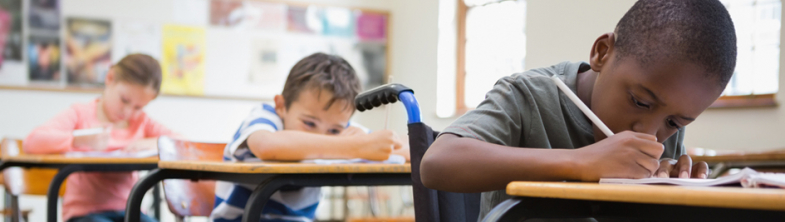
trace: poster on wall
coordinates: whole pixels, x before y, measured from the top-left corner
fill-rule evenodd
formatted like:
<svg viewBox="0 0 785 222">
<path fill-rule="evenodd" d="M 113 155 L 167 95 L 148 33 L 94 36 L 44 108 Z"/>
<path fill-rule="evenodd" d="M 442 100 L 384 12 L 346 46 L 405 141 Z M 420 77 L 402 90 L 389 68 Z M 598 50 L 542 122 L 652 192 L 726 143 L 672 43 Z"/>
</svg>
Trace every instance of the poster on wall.
<svg viewBox="0 0 785 222">
<path fill-rule="evenodd" d="M 289 6 L 287 13 L 287 30 L 292 33 L 305 33 L 314 34 L 312 33 L 320 34 L 323 29 L 322 15 L 322 11 L 315 6 L 301 7 L 303 6 Z"/>
<path fill-rule="evenodd" d="M 212 26 L 225 27 L 239 29 L 247 29 L 274 30 L 283 31 L 286 19 L 286 5 L 279 3 L 273 3 L 249 1 L 225 0 L 212 0 L 210 4 L 210 23 Z"/>
<path fill-rule="evenodd" d="M 373 13 L 367 12 L 361 12 L 357 17 L 357 25 L 356 29 L 357 37 L 362 40 L 385 41 L 387 36 L 387 16 L 384 14 Z"/>
<path fill-rule="evenodd" d="M 29 15 L 28 13 L 29 18 L 28 22 L 31 28 L 36 29 L 55 30 L 59 30 L 60 26 L 60 0 L 30 0 Z"/>
<path fill-rule="evenodd" d="M 110 68 L 112 63 L 111 57 L 112 41 L 111 23 L 105 20 L 78 18 L 66 18 L 65 55 L 65 67 L 67 78 L 69 84 L 83 87 L 102 86 L 106 75 Z"/>
<path fill-rule="evenodd" d="M 162 87 L 162 92 L 167 94 L 184 95 L 204 95 L 204 74 L 205 67 L 204 63 L 205 53 L 205 29 L 201 27 L 173 25 L 167 25 L 163 27 L 163 52 L 161 60 L 163 78 Z"/>
<path fill-rule="evenodd" d="M 161 57 L 161 26 L 153 23 L 140 22 L 136 21 L 117 21 L 113 24 L 115 25 L 114 46 L 112 52 L 112 57 L 113 63 L 116 63 L 128 54 L 138 53 L 147 54 L 160 61 Z"/>
<path fill-rule="evenodd" d="M 279 72 L 278 65 L 278 48 L 280 43 L 275 39 L 260 38 L 258 39 L 252 40 L 250 71 L 248 81 L 253 84 L 261 84 L 275 82 L 273 83 L 284 82 L 286 75 L 281 75 L 287 72 Z"/>
<path fill-rule="evenodd" d="M 281 3 L 272 3 L 256 1 L 246 1 L 247 6 L 252 13 L 249 17 L 253 22 L 252 23 L 254 28 L 261 30 L 280 31 L 284 31 L 286 27 L 286 5 Z"/>
<path fill-rule="evenodd" d="M 61 60 L 60 19 L 60 0 L 31 0 L 28 9 L 28 16 L 29 34 L 27 43 L 28 73 L 29 80 L 36 82 L 41 82 L 60 83 L 64 78 L 60 69 Z"/>
<path fill-rule="evenodd" d="M 0 47 L 2 47 L 0 57 L 0 69 L 2 69 L 2 65 L 7 61 L 22 61 L 22 12 L 22 0 L 0 0 Z"/>
<path fill-rule="evenodd" d="M 242 5 L 243 4 L 241 1 L 231 0 L 211 0 L 210 3 L 210 24 L 214 26 L 222 26 L 229 27 L 234 26 L 238 24 L 244 20 L 245 14 Z"/>
<path fill-rule="evenodd" d="M 324 9 L 322 22 L 324 27 L 323 34 L 327 36 L 348 37 L 353 37 L 355 33 L 355 21 L 354 14 L 351 9 L 346 8 L 332 7 L 328 7 Z"/>
<path fill-rule="evenodd" d="M 60 71 L 60 42 L 58 37 L 47 36 L 43 35 L 38 36 L 34 35 L 28 39 L 28 63 L 29 79 L 32 81 L 59 82 L 62 77 Z"/>
</svg>

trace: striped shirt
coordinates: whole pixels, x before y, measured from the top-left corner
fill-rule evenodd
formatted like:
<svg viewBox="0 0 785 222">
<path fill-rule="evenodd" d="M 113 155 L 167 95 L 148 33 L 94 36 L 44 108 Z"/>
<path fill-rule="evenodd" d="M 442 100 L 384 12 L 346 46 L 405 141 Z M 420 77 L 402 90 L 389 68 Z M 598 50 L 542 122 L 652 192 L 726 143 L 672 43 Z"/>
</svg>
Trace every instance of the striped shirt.
<svg viewBox="0 0 785 222">
<path fill-rule="evenodd" d="M 321 195 L 319 187 L 304 187 L 277 191 L 272 195 L 262 211 L 262 221 L 268 222 L 291 221 L 312 221 L 315 216 L 316 209 Z M 237 162 L 261 162 L 250 150 L 245 141 L 251 133 L 261 130 L 273 132 L 284 130 L 282 121 L 275 111 L 274 106 L 267 104 L 262 104 L 254 108 L 236 132 L 231 142 L 227 144 L 224 153 L 224 161 Z M 246 203 L 256 184 L 240 184 L 222 181 L 216 181 L 216 188 L 215 205 L 209 219 L 214 222 L 235 221 L 241 221 Z"/>
</svg>

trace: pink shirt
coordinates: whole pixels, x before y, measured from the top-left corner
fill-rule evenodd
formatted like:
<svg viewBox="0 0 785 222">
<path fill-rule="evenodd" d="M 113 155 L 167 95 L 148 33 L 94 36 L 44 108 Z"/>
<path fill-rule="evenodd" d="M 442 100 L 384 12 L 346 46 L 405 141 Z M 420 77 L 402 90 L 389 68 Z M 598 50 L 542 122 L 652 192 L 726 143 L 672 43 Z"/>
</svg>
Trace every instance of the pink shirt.
<svg viewBox="0 0 785 222">
<path fill-rule="evenodd" d="M 104 211 L 123 211 L 128 197 L 133 186 L 138 179 L 136 172 L 92 173 L 83 172 L 71 174 L 67 179 L 63 205 L 63 222 L 73 218 Z M 72 132 L 77 129 L 93 128 L 101 125 L 96 114 L 97 99 L 89 103 L 73 105 L 30 133 L 24 141 L 23 148 L 26 153 L 35 154 L 54 154 L 72 151 L 88 151 L 88 148 L 77 148 L 72 146 L 73 140 Z M 128 127 L 124 129 L 112 129 L 107 151 L 122 149 L 137 139 L 156 137 L 163 135 L 171 135 L 172 131 L 152 120 L 143 112 L 139 112 L 128 120 Z"/>
</svg>

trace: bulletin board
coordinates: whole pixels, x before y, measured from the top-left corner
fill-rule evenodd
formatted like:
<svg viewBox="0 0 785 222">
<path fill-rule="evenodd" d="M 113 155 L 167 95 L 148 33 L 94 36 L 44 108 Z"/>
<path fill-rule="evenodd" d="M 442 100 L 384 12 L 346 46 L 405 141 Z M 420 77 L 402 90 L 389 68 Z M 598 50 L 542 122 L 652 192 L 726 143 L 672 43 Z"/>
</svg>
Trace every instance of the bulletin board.
<svg viewBox="0 0 785 222">
<path fill-rule="evenodd" d="M 279 1 L 247 0 L 44 0 L 40 1 L 0 0 L 0 52 L 0 88 L 27 89 L 58 91 L 100 91 L 109 68 L 129 53 L 146 53 L 159 60 L 163 71 L 162 94 L 169 95 L 227 98 L 269 99 L 280 93 L 290 69 L 299 60 L 315 52 L 321 52 L 341 56 L 353 66 L 365 88 L 381 85 L 387 78 L 389 70 L 389 11 Z M 149 12 L 138 13 L 141 9 Z"/>
</svg>

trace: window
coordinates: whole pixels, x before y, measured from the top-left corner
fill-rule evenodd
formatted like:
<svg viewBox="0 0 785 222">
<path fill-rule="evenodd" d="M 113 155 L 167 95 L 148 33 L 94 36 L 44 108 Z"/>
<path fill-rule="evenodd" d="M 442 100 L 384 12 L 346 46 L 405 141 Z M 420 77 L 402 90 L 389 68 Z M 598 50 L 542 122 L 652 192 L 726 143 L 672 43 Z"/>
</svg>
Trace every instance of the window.
<svg viewBox="0 0 785 222">
<path fill-rule="evenodd" d="M 779 78 L 781 12 L 781 0 L 721 0 L 728 10 L 734 23 L 736 31 L 738 52 L 736 69 L 722 97 L 712 107 L 753 106 L 765 106 L 774 105 L 774 95 L 778 90 Z"/>
<path fill-rule="evenodd" d="M 492 89 L 493 85 L 499 78 L 515 73 L 525 71 L 526 39 L 525 31 L 526 17 L 526 2 L 522 0 L 440 0 L 439 25 L 438 62 L 437 109 L 437 115 L 441 117 L 448 117 L 477 106 L 485 98 L 485 94 Z M 457 55 L 457 59 L 449 56 L 443 55 Z"/>
</svg>

